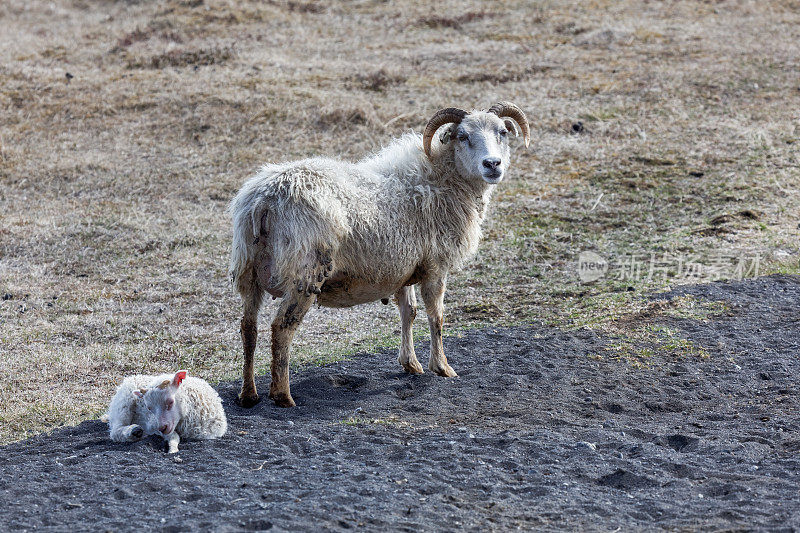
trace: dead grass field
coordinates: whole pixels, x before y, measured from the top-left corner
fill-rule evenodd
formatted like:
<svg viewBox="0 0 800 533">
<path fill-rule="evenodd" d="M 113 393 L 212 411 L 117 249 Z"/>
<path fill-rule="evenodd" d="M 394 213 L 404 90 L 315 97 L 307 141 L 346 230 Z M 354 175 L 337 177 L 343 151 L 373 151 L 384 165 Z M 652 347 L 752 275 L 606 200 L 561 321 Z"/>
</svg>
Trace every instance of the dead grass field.
<svg viewBox="0 0 800 533">
<path fill-rule="evenodd" d="M 716 313 L 687 299 L 669 309 L 649 302 L 644 293 L 687 281 L 676 257 L 729 270 L 739 257 L 759 257 L 759 273 L 800 271 L 800 170 L 800 3 L 796 1 L 562 1 L 444 2 L 433 12 L 426 2 L 333 2 L 217 0 L 118 2 L 107 0 L 5 0 L 0 9 L 0 443 L 100 414 L 122 375 L 185 368 L 211 380 L 237 378 L 241 362 L 238 324 L 240 305 L 225 276 L 231 227 L 223 209 L 242 182 L 260 163 L 323 154 L 357 159 L 407 129 L 421 130 L 431 114 L 443 106 L 485 107 L 498 100 L 512 100 L 529 113 L 534 139 L 530 151 L 515 145 L 511 176 L 498 189 L 480 253 L 451 283 L 446 302 L 450 333 L 481 325 L 544 322 L 562 327 L 598 327 L 627 336 L 655 336 L 664 349 L 688 357 L 702 356 L 688 342 L 642 325 L 649 313 Z M 336 359 L 379 345 L 395 344 L 399 329 L 395 309 L 376 304 L 344 311 L 314 310 L 298 334 L 294 360 L 312 362 Z M 658 276 L 627 276 L 621 266 L 589 285 L 579 281 L 575 261 L 583 250 L 592 250 L 619 266 L 630 258 L 667 263 Z M 619 364 L 640 364 L 646 357 L 620 344 Z M 268 341 L 261 337 L 258 371 L 268 369 Z M 705 282 L 715 275 L 706 270 L 693 278 Z"/>
</svg>

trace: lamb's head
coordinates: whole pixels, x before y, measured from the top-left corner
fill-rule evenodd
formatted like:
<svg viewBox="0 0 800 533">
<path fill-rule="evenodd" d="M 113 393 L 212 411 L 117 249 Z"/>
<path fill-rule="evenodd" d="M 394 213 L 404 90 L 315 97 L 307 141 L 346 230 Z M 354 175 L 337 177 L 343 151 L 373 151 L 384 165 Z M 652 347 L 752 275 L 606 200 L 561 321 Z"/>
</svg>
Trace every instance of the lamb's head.
<svg viewBox="0 0 800 533">
<path fill-rule="evenodd" d="M 514 104 L 507 102 L 500 102 L 492 106 L 486 111 L 474 111 L 470 113 L 457 108 L 442 109 L 433 116 L 426 127 L 423 137 L 423 145 L 427 156 L 431 158 L 431 140 L 438 129 L 445 125 L 450 125 L 442 134 L 440 138 L 443 144 L 452 142 L 455 166 L 458 173 L 466 179 L 481 179 L 489 184 L 499 183 L 503 178 L 510 159 L 510 151 L 508 143 L 509 132 L 518 135 L 520 129 L 527 147 L 530 141 L 529 125 L 524 113 Z"/>
<path fill-rule="evenodd" d="M 172 433 L 180 420 L 182 415 L 179 402 L 175 401 L 179 386 L 186 376 L 186 371 L 182 370 L 177 372 L 171 379 L 164 379 L 152 384 L 149 388 L 143 388 L 132 392 L 146 406 L 146 422 L 142 424 L 145 434 L 150 435 L 160 433 L 163 437 Z"/>
</svg>

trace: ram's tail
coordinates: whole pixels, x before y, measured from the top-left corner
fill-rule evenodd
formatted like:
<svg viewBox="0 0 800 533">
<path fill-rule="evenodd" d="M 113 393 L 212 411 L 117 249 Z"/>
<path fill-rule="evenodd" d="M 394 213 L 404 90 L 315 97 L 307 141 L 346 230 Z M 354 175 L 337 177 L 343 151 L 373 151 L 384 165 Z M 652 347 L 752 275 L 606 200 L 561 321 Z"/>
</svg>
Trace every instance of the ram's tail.
<svg viewBox="0 0 800 533">
<path fill-rule="evenodd" d="M 239 289 L 239 280 L 242 274 L 253 262 L 257 248 L 258 240 L 262 236 L 263 230 L 262 226 L 268 206 L 265 198 L 259 189 L 259 183 L 254 179 L 250 179 L 229 204 L 228 211 L 233 223 L 233 235 L 229 269 L 230 278 L 234 287 Z"/>
<path fill-rule="evenodd" d="M 335 188 L 340 186 L 322 173 L 303 168 L 278 171 L 266 166 L 261 172 L 246 182 L 229 206 L 229 212 L 233 222 L 233 239 L 229 271 L 234 287 L 243 295 L 249 288 L 249 282 L 241 277 L 252 268 L 262 288 L 285 294 L 300 282 L 305 286 L 317 277 L 315 270 L 321 257 L 330 256 L 351 230 L 339 198 L 343 194 Z M 268 263 L 255 265 L 256 261 Z"/>
</svg>

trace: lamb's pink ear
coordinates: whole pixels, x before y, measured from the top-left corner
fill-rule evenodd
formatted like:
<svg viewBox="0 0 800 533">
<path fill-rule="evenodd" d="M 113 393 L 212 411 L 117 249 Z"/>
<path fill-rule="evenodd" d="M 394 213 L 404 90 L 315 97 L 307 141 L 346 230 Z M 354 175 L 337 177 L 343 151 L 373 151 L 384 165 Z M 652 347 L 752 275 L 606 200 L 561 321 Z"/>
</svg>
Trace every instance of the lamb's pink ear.
<svg viewBox="0 0 800 533">
<path fill-rule="evenodd" d="M 138 398 L 142 398 L 145 394 L 146 393 L 146 389 L 144 388 L 139 388 L 141 389 L 131 391 L 133 392 L 131 393 Z"/>
<path fill-rule="evenodd" d="M 187 373 L 187 371 L 183 370 L 181 370 L 177 372 L 173 378 L 172 383 L 173 386 L 178 387 L 186 377 Z"/>
</svg>

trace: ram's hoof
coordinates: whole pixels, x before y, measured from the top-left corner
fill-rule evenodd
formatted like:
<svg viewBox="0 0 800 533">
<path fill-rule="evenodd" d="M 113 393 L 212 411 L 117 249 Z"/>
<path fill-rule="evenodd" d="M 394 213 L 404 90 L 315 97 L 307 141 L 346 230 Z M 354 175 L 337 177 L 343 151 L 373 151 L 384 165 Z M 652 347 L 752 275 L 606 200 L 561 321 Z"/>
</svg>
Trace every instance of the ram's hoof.
<svg viewBox="0 0 800 533">
<path fill-rule="evenodd" d="M 282 393 L 276 393 L 271 395 L 270 396 L 276 406 L 281 407 L 287 408 L 296 406 L 294 401 L 290 394 Z"/>
<path fill-rule="evenodd" d="M 401 360 L 400 362 L 403 368 L 407 373 L 412 374 L 424 374 L 424 371 L 421 365 L 417 361 L 411 362 L 411 361 L 404 363 Z"/>
<path fill-rule="evenodd" d="M 440 376 L 449 378 L 454 377 L 458 377 L 458 375 L 448 364 L 443 367 L 439 368 L 430 368 L 433 372 Z"/>
<path fill-rule="evenodd" d="M 240 406 L 244 408 L 251 408 L 258 404 L 262 400 L 257 394 L 253 395 L 244 395 L 240 394 L 237 398 L 236 403 Z"/>
</svg>

